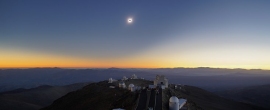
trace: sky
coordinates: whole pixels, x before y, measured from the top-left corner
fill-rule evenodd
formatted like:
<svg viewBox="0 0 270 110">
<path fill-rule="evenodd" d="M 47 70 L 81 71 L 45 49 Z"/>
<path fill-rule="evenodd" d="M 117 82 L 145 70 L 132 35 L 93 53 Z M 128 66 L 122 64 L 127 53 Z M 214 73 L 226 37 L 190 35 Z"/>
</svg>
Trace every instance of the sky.
<svg viewBox="0 0 270 110">
<path fill-rule="evenodd" d="M 90 68 L 106 68 L 110 67 L 129 68 L 195 67 L 236 68 L 257 69 L 270 69 L 270 0 L 194 0 L 148 1 L 138 0 L 134 1 L 128 0 L 100 0 L 96 1 L 92 0 L 0 0 L 0 68 L 37 67 L 67 67 Z M 127 22 L 127 18 L 133 18 L 132 24 Z"/>
</svg>

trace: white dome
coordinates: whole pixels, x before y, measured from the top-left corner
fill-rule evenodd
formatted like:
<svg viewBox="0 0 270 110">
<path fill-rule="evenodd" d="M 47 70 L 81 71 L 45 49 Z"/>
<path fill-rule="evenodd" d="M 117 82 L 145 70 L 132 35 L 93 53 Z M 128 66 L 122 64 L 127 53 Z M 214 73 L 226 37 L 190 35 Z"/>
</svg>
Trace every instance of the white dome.
<svg viewBox="0 0 270 110">
<path fill-rule="evenodd" d="M 169 100 L 169 102 L 179 102 L 179 100 L 176 96 L 172 96 Z"/>
<path fill-rule="evenodd" d="M 134 87 L 134 84 L 129 84 L 129 87 Z"/>
</svg>

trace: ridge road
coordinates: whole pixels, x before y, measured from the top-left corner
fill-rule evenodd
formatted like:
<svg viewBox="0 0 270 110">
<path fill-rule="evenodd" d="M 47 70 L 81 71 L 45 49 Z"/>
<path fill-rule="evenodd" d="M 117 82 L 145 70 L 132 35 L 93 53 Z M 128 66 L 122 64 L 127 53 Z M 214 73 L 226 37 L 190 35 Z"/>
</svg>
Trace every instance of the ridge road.
<svg viewBox="0 0 270 110">
<path fill-rule="evenodd" d="M 136 110 L 147 110 L 149 106 L 150 107 L 154 108 L 152 109 L 155 110 L 162 110 L 162 89 L 160 88 L 156 89 L 158 90 L 153 89 L 152 88 L 151 93 L 148 107 L 147 106 L 147 89 L 143 89 L 140 94 L 140 97 L 138 105 Z"/>
</svg>

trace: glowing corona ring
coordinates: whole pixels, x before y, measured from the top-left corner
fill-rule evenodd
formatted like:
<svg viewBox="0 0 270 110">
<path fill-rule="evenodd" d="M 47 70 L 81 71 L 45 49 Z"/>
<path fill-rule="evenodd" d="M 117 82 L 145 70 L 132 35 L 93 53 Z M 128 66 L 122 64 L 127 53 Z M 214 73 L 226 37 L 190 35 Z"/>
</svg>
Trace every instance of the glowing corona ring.
<svg viewBox="0 0 270 110">
<path fill-rule="evenodd" d="M 130 23 L 134 22 L 133 21 L 133 19 L 132 18 L 128 18 L 127 22 Z"/>
</svg>

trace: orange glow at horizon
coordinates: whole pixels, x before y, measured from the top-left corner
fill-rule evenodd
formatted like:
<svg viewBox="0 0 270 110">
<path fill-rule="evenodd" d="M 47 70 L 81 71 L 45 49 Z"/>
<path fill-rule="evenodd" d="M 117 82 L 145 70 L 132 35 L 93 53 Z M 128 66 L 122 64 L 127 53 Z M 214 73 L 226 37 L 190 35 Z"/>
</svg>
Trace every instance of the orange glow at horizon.
<svg viewBox="0 0 270 110">
<path fill-rule="evenodd" d="M 101 59 L 79 58 L 75 58 L 71 56 L 63 56 L 40 53 L 31 52 L 23 51 L 4 51 L 0 49 L 1 54 L 0 55 L 0 68 L 26 68 L 45 67 L 49 67 L 72 68 L 108 68 L 112 67 L 123 68 L 167 68 L 182 67 L 189 68 L 202 67 L 225 68 L 232 68 L 255 69 L 270 69 L 270 66 L 266 63 L 258 62 L 262 59 L 254 59 L 253 64 L 246 64 L 231 62 L 226 62 L 227 58 L 221 59 L 221 60 L 212 56 L 211 58 L 206 56 L 202 60 L 196 56 L 189 55 L 191 54 L 186 55 L 182 55 L 174 54 L 176 55 L 166 54 L 159 54 L 152 51 L 147 52 L 142 54 L 138 54 L 127 58 L 111 59 Z M 203 56 L 202 54 L 198 56 Z M 247 61 L 252 61 L 251 59 Z M 155 54 L 155 56 L 152 55 Z"/>
</svg>

